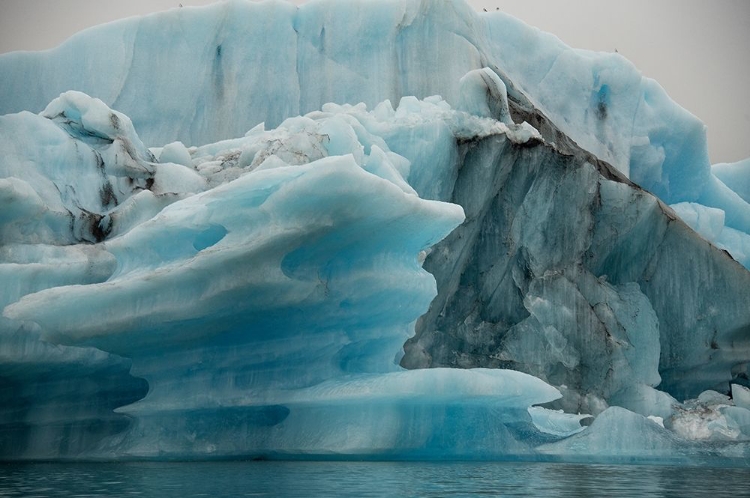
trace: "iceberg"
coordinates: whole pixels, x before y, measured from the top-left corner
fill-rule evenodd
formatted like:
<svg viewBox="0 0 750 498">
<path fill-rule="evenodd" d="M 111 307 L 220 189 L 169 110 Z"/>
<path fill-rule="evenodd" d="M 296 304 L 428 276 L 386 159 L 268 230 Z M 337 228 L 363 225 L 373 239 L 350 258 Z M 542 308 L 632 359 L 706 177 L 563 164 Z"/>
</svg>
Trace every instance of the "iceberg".
<svg viewBox="0 0 750 498">
<path fill-rule="evenodd" d="M 750 455 L 747 366 L 750 362 L 750 205 L 743 189 L 744 163 L 709 166 L 703 125 L 619 55 L 578 51 L 501 13 L 477 14 L 462 1 L 340 2 L 317 0 L 297 8 L 287 3 L 235 1 L 124 20 L 81 32 L 53 51 L 0 55 L 0 194 L 4 207 L 0 220 L 0 380 L 0 459 L 286 458 L 495 459 L 741 463 Z"/>
<path fill-rule="evenodd" d="M 8 177 L 25 188 L 12 191 L 11 204 L 23 206 L 29 196 L 39 200 L 40 210 L 60 206 L 55 222 L 29 232 L 23 218 L 16 223 L 10 252 L 27 258 L 13 274 L 24 284 L 35 261 L 69 267 L 67 275 L 37 275 L 38 287 L 8 295 L 4 312 L 9 328 L 28 323 L 43 342 L 63 345 L 65 351 L 87 351 L 99 360 L 125 363 L 119 374 L 148 389 L 143 399 L 109 408 L 111 416 L 125 422 L 105 438 L 69 448 L 68 435 L 56 433 L 54 424 L 29 424 L 29 439 L 36 444 L 22 447 L 21 457 L 191 456 L 355 455 L 411 457 L 502 456 L 501 448 L 514 447 L 517 454 L 530 453 L 529 435 L 547 439 L 531 420 L 527 407 L 560 398 L 558 390 L 527 374 L 512 371 L 443 369 L 406 371 L 397 366 L 398 352 L 436 292 L 435 279 L 420 266 L 419 256 L 464 220 L 463 208 L 455 204 L 421 199 L 402 176 L 411 166 L 353 117 L 372 117 L 360 109 L 326 106 L 322 112 L 286 120 L 278 129 L 248 133 L 245 137 L 189 150 L 174 143 L 161 150 L 158 157 L 191 163 L 159 162 L 142 145 L 127 118 L 79 92 L 68 92 L 55 99 L 41 115 L 26 113 L 7 116 L 9 130 L 20 120 L 33 132 L 33 142 L 8 132 L 17 147 L 11 165 L 29 163 L 49 170 L 8 167 Z M 425 119 L 441 119 L 462 133 L 508 133 L 519 141 L 527 138 L 522 126 L 517 138 L 505 124 L 453 111 L 438 98 L 429 103 L 414 102 Z M 66 133 L 66 140 L 39 143 L 49 125 Z M 81 167 L 79 172 L 51 166 L 46 157 Z M 422 418 L 440 420 L 435 425 L 418 423 Z M 100 252 L 83 258 L 91 244 Z M 449 435 L 435 429 L 455 426 Z M 75 189 L 83 177 L 88 189 Z M 100 192 L 117 192 L 113 200 Z M 58 247 L 79 249 L 53 252 Z"/>
</svg>

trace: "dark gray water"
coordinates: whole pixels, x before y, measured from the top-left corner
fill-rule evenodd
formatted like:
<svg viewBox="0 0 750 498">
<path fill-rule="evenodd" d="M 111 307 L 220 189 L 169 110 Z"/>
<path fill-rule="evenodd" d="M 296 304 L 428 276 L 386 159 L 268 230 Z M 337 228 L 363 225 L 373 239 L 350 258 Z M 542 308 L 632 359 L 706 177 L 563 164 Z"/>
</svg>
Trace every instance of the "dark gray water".
<svg viewBox="0 0 750 498">
<path fill-rule="evenodd" d="M 404 462 L 208 462 L 204 463 L 30 464 L 0 464 L 0 497 L 176 497 L 311 496 L 398 497 L 510 496 L 576 497 L 695 496 L 726 497 L 750 496 L 750 469 L 733 468 L 729 469 L 682 467 L 587 465 L 542 463 L 442 463 Z"/>
</svg>

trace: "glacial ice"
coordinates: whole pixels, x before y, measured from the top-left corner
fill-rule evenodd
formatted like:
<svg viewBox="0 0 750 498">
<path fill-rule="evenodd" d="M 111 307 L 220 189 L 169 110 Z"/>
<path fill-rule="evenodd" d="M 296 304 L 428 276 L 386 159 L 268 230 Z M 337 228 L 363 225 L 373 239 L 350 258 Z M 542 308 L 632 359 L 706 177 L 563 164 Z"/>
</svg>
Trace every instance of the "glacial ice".
<svg viewBox="0 0 750 498">
<path fill-rule="evenodd" d="M 511 99 L 527 100 L 581 147 L 608 163 L 667 203 L 693 202 L 728 210 L 728 227 L 746 234 L 750 231 L 749 201 L 725 203 L 723 190 L 717 186 L 708 160 L 704 124 L 672 101 L 655 81 L 643 77 L 631 63 L 616 53 L 597 53 L 569 48 L 558 39 L 499 12 L 481 14 L 473 11 L 463 0 L 340 4 L 318 0 L 299 7 L 276 1 L 257 3 L 236 0 L 206 8 L 189 8 L 124 20 L 78 34 L 54 50 L 36 53 L 13 53 L 0 57 L 0 114 L 29 110 L 37 113 L 61 93 L 73 89 L 95 96 L 131 117 L 148 146 L 160 146 L 178 140 L 185 144 L 200 145 L 239 136 L 263 121 L 271 129 L 289 117 L 316 111 L 329 102 L 356 104 L 363 101 L 370 109 L 383 101 L 399 102 L 402 97 L 440 95 L 455 108 L 462 99 L 459 81 L 464 74 L 488 68 L 504 83 Z"/>
<path fill-rule="evenodd" d="M 43 340 L 118 361 L 132 361 L 132 368 L 120 373 L 138 385 L 148 380 L 147 397 L 109 415 L 121 423 L 113 434 L 74 447 L 73 455 L 98 458 L 111 454 L 150 457 L 160 455 L 364 454 L 409 457 L 502 456 L 499 448 L 513 447 L 515 455 L 532 452 L 527 440 L 546 439 L 525 411 L 530 405 L 558 399 L 560 392 L 536 378 L 513 371 L 457 370 L 401 371 L 396 355 L 435 293 L 434 279 L 420 267 L 417 257 L 465 219 L 459 205 L 420 199 L 402 175 L 409 172 L 409 161 L 391 152 L 385 142 L 352 117 L 352 108 L 326 107 L 327 111 L 285 121 L 277 130 L 259 130 L 223 144 L 191 150 L 176 142 L 158 150 L 161 163 L 145 150 L 125 117 L 77 91 L 56 98 L 42 115 L 16 114 L 31 129 L 59 128 L 68 136 L 49 147 L 16 137 L 16 152 L 4 173 L 28 186 L 29 194 L 10 198 L 13 206 L 33 194 L 45 205 L 60 205 L 60 221 L 43 241 L 29 238 L 22 223 L 15 223 L 18 242 L 10 247 L 4 265 L 20 285 L 4 299 L 7 330 L 28 322 Z M 460 134 L 472 129 L 487 133 L 511 132 L 505 124 L 451 111 L 439 98 L 429 103 L 408 102 L 449 122 Z M 48 443 L 64 437 L 47 424 L 28 422 L 27 438 Z M 65 446 L 42 450 L 39 443 L 21 447 L 21 457 L 71 456 Z M 75 189 L 81 180 L 63 169 L 67 163 L 92 172 L 86 190 Z M 70 275 L 39 275 L 38 261 L 66 269 Z M 37 158 L 40 150 L 55 157 L 60 167 L 39 171 L 49 164 Z M 117 184 L 117 200 L 107 203 L 102 192 Z M 24 287 L 32 270 L 42 282 L 30 289 Z M 423 416 L 445 421 L 413 427 Z M 456 426 L 448 437 L 434 428 Z M 526 128 L 516 126 L 521 140 L 528 139 Z M 136 427 L 128 428 L 127 416 L 137 419 Z M 154 212 L 153 197 L 165 198 Z M 86 217 L 86 229 L 73 222 Z M 213 434 L 194 435 L 210 426 Z M 269 440 L 268 426 L 279 426 Z M 363 411 L 363 399 L 373 406 Z"/>
<path fill-rule="evenodd" d="M 734 163 L 720 163 L 712 165 L 712 172 L 718 179 L 735 192 L 746 202 L 750 202 L 750 158 Z"/>
<path fill-rule="evenodd" d="M 736 406 L 750 410 L 750 389 L 744 386 L 737 384 L 733 384 L 732 387 L 731 392 L 734 403 Z"/>
<path fill-rule="evenodd" d="M 670 206 L 677 214 L 684 221 L 700 235 L 718 247 L 727 250 L 735 260 L 750 268 L 750 234 L 726 226 L 726 213 L 723 209 L 709 207 L 701 204 L 682 202 Z"/>
<path fill-rule="evenodd" d="M 683 462 L 747 462 L 750 452 L 747 367 L 750 362 L 750 216 L 744 163 L 709 166 L 703 125 L 619 55 L 578 51 L 501 13 L 477 14 L 460 0 L 344 3 L 318 0 L 298 8 L 282 2 L 233 2 L 120 21 L 80 33 L 52 52 L 0 55 L 0 195 L 4 208 L 0 216 L 0 458 L 294 458 L 545 459 Z"/>
</svg>

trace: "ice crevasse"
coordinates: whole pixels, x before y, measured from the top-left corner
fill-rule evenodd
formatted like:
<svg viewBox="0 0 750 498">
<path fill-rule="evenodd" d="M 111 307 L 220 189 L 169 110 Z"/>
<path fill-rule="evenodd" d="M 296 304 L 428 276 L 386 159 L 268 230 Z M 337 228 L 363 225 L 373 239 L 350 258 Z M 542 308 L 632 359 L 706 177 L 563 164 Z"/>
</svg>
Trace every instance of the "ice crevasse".
<svg viewBox="0 0 750 498">
<path fill-rule="evenodd" d="M 750 224 L 744 164 L 708 166 L 703 126 L 619 55 L 580 52 L 503 14 L 477 14 L 462 2 L 316 2 L 298 8 L 282 2 L 232 2 L 120 21 L 83 32 L 51 52 L 0 55 L 0 150 L 0 196 L 5 206 L 0 218 L 0 339 L 2 391 L 0 456 L 4 458 L 194 458 L 213 457 L 635 459 L 669 462 L 747 461 L 750 435 L 746 369 L 750 358 L 750 273 L 746 270 Z"/>
</svg>

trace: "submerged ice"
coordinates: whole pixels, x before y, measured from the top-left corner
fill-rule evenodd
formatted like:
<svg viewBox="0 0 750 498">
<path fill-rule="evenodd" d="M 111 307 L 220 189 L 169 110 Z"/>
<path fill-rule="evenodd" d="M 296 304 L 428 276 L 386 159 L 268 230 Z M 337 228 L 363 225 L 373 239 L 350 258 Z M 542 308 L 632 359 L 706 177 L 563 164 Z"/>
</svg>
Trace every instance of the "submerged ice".
<svg viewBox="0 0 750 498">
<path fill-rule="evenodd" d="M 413 1 L 390 4 L 313 2 L 299 8 L 281 2 L 234 2 L 128 20 L 84 32 L 49 53 L 1 55 L 0 178 L 0 310 L 0 458 L 187 458 L 230 457 L 581 459 L 679 462 L 746 461 L 750 450 L 748 367 L 750 357 L 750 216 L 746 162 L 709 167 L 703 126 L 619 55 L 579 52 L 502 14 L 477 15 L 461 2 Z M 94 61 L 101 70 L 79 78 L 81 60 Z M 147 58 L 158 46 L 164 58 Z"/>
</svg>

